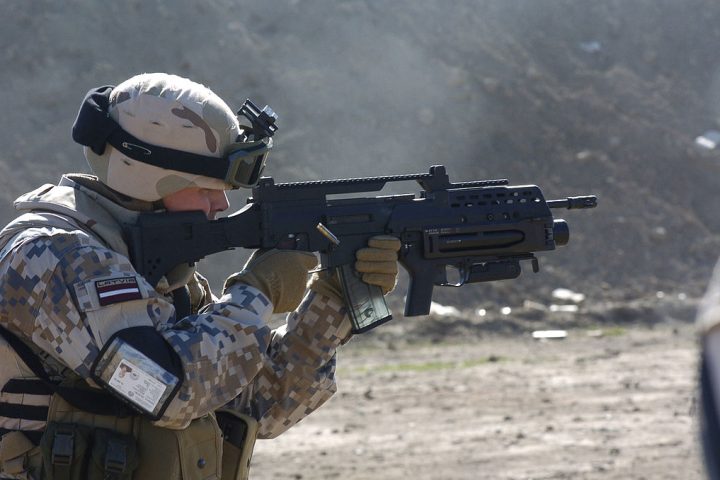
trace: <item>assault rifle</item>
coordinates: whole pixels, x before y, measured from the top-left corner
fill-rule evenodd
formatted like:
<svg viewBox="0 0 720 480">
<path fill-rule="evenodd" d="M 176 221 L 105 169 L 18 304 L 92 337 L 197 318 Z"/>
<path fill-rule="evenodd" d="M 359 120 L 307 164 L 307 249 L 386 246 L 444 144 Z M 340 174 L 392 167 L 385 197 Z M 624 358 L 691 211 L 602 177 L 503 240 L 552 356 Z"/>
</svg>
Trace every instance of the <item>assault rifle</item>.
<svg viewBox="0 0 720 480">
<path fill-rule="evenodd" d="M 534 252 L 553 250 L 569 241 L 569 228 L 564 220 L 553 218 L 550 208 L 582 209 L 596 207 L 596 196 L 569 197 L 561 200 L 545 200 L 539 187 L 533 185 L 511 186 L 506 179 L 451 183 L 444 166 L 432 166 L 428 173 L 275 184 L 272 177 L 263 177 L 254 188 L 246 206 L 225 218 L 210 221 L 200 212 L 141 214 L 136 224 L 127 226 L 132 261 L 137 270 L 153 284 L 177 265 L 195 262 L 210 254 L 239 247 L 257 249 L 294 249 L 320 253 L 321 268 L 338 268 L 356 332 L 365 331 L 391 318 L 380 289 L 363 283 L 352 268 L 356 250 L 366 246 L 369 238 L 376 235 L 394 235 L 402 240 L 399 261 L 409 274 L 409 285 L 404 314 L 410 316 L 429 314 L 434 286 L 460 286 L 465 284 L 517 278 L 521 272 L 520 261 L 530 261 L 534 272 L 540 271 Z M 336 196 L 379 191 L 389 182 L 416 180 L 422 189 L 419 193 L 343 198 Z M 454 268 L 457 278 L 450 282 L 447 271 Z"/>
</svg>

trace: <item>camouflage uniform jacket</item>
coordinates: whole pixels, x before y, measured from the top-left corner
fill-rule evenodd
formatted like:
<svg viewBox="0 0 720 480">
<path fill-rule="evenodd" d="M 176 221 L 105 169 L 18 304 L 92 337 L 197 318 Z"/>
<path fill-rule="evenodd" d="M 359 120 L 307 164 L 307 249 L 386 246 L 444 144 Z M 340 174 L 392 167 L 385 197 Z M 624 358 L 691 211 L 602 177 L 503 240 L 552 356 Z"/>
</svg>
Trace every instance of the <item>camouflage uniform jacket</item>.
<svg viewBox="0 0 720 480">
<path fill-rule="evenodd" d="M 267 297 L 255 288 L 240 284 L 227 288 L 221 297 L 206 304 L 198 312 L 176 320 L 172 299 L 155 288 L 136 272 L 127 257 L 127 247 L 122 240 L 120 224 L 138 214 L 99 194 L 87 179 L 64 177 L 58 186 L 46 185 L 19 198 L 15 204 L 17 209 L 26 212 L 0 232 L 0 323 L 38 350 L 51 374 L 63 376 L 63 369 L 88 379 L 91 366 L 106 340 L 118 330 L 136 326 L 154 326 L 180 357 L 184 373 L 182 387 L 156 425 L 169 428 L 184 428 L 192 420 L 224 406 L 251 415 L 259 421 L 259 438 L 270 438 L 282 433 L 325 402 L 335 391 L 335 349 L 349 337 L 349 323 L 342 303 L 310 291 L 297 310 L 289 314 L 284 325 L 274 330 L 267 325 L 273 308 Z M 129 277 L 136 281 L 141 298 L 113 303 L 101 302 L 96 281 Z M 1 363 L 21 364 L 18 359 L 0 358 Z M 13 353 L 6 348 L 0 348 L 0 355 Z M 41 429 L 44 425 L 34 425 L 32 429 Z"/>
</svg>

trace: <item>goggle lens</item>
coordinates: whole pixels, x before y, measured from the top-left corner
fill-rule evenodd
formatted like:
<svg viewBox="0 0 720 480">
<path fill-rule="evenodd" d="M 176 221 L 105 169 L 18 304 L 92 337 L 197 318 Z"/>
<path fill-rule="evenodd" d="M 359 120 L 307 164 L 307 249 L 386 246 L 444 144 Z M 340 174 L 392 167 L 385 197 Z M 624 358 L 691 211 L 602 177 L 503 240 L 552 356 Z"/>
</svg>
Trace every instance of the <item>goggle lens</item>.
<svg viewBox="0 0 720 480">
<path fill-rule="evenodd" d="M 263 171 L 271 144 L 267 144 L 263 143 L 260 148 L 237 150 L 228 154 L 228 161 L 229 167 L 227 176 L 225 181 L 235 187 L 252 187 L 257 184 Z"/>
</svg>

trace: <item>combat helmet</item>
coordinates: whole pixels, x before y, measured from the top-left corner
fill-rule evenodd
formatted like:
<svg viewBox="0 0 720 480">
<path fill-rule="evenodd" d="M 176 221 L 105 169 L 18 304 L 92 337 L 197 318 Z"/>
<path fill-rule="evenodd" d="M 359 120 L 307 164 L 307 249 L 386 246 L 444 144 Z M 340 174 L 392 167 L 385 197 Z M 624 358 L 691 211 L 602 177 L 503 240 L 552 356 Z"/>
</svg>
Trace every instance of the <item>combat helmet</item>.
<svg viewBox="0 0 720 480">
<path fill-rule="evenodd" d="M 264 132 L 258 131 L 254 122 L 251 126 L 243 126 L 227 104 L 208 88 L 183 77 L 161 73 L 136 75 L 117 86 L 105 86 L 92 89 L 86 95 L 72 129 L 73 139 L 84 146 L 84 154 L 93 173 L 107 186 L 127 196 L 144 201 L 155 201 L 188 187 L 216 189 L 229 189 L 253 186 L 259 178 L 272 144 L 271 136 L 274 131 L 274 113 L 266 107 L 262 112 L 252 111 L 256 119 L 260 113 L 272 124 Z M 248 99 L 242 109 L 247 109 L 248 102 L 257 109 Z"/>
</svg>

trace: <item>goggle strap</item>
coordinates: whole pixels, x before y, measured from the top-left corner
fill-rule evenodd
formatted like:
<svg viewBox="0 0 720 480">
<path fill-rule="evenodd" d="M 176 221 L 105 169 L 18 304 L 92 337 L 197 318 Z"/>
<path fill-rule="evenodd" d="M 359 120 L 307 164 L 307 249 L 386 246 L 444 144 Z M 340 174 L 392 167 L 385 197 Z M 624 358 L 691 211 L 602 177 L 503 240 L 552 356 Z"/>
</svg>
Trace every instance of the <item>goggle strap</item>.
<svg viewBox="0 0 720 480">
<path fill-rule="evenodd" d="M 227 159 L 202 155 L 149 144 L 126 132 L 121 127 L 110 133 L 106 141 L 123 154 L 135 160 L 161 168 L 225 180 L 229 165 Z"/>
</svg>

